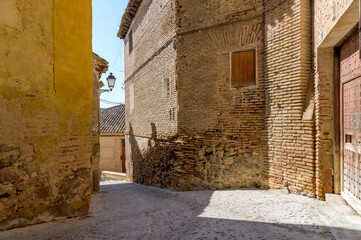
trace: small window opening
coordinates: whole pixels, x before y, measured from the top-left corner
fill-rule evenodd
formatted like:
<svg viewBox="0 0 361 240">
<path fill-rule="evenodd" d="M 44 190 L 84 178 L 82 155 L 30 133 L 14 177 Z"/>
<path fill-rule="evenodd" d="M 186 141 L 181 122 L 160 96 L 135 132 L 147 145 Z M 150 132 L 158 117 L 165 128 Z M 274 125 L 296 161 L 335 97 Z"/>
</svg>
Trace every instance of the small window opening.
<svg viewBox="0 0 361 240">
<path fill-rule="evenodd" d="M 254 85 L 256 84 L 256 51 L 254 50 L 248 50 L 250 51 L 235 52 L 231 54 L 231 87 L 238 87 Z"/>
<path fill-rule="evenodd" d="M 346 143 L 352 143 L 352 135 L 347 134 L 346 133 L 345 138 Z"/>
<path fill-rule="evenodd" d="M 163 87 L 164 94 L 164 98 L 167 99 L 170 97 L 170 80 L 169 78 L 165 78 L 164 81 L 164 89 Z"/>
</svg>

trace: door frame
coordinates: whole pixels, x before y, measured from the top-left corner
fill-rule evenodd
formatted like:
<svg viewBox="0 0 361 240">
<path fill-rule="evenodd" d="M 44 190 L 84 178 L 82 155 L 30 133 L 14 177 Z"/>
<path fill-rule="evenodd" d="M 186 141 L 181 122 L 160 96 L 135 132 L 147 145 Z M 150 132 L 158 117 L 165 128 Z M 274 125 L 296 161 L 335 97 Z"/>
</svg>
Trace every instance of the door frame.
<svg viewBox="0 0 361 240">
<path fill-rule="evenodd" d="M 343 143 L 343 113 L 344 115 L 342 104 L 343 106 L 343 87 L 341 84 L 340 68 L 341 60 L 341 48 L 343 44 L 355 34 L 358 32 L 359 26 L 358 22 L 334 47 L 334 79 L 333 83 L 334 87 L 333 97 L 334 105 L 334 159 L 334 166 L 335 176 L 339 176 L 333 180 L 335 188 L 335 193 L 342 193 L 344 188 L 344 165 L 343 152 L 344 148 Z"/>
</svg>

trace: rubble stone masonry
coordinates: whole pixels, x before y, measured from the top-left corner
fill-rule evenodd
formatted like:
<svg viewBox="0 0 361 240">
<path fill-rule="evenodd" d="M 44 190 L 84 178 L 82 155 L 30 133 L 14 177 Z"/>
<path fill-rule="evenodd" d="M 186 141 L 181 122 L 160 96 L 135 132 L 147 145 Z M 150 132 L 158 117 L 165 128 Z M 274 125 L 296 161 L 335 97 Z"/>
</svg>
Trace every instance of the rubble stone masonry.
<svg viewBox="0 0 361 240">
<path fill-rule="evenodd" d="M 91 1 L 49 1 L 5 0 L 0 2 L 0 154 L 0 230 L 57 219 L 63 217 L 80 216 L 87 213 L 90 199 L 91 133 L 92 90 Z"/>
<path fill-rule="evenodd" d="M 237 188 L 245 187 L 278 188 L 287 187 L 292 192 L 323 199 L 325 193 L 335 191 L 334 178 L 337 174 L 337 148 L 334 129 L 333 67 L 328 70 L 318 68 L 321 62 L 325 66 L 333 66 L 333 50 L 326 49 L 327 54 L 319 54 L 317 38 L 322 30 L 325 37 L 353 1 L 264 0 L 220 1 L 165 0 L 156 2 L 149 0 L 130 0 L 128 9 L 123 18 L 132 22 L 125 40 L 127 130 L 129 147 L 127 151 L 128 167 L 132 179 L 136 182 L 165 187 L 173 187 L 180 190 Z M 245 87 L 231 88 L 231 52 L 256 49 L 256 84 Z M 163 78 L 172 75 L 171 101 L 165 103 L 163 96 Z M 129 31 L 133 33 L 133 52 L 129 54 Z M 127 32 L 126 24 L 122 24 L 119 32 Z M 140 4 L 139 10 L 135 7 L 134 1 Z M 320 73 L 327 77 L 319 81 Z"/>
<path fill-rule="evenodd" d="M 127 163 L 127 170 L 128 176 L 137 182 L 155 184 L 163 179 L 158 177 L 153 177 L 158 161 L 152 161 L 145 163 L 146 159 L 142 157 L 143 152 L 151 145 L 154 147 L 155 139 L 163 139 L 174 135 L 177 130 L 177 99 L 175 67 L 176 61 L 176 51 L 173 44 L 174 40 L 176 27 L 175 20 L 175 6 L 173 1 L 162 1 L 145 1 L 140 7 L 137 13 L 137 17 L 133 22 L 130 28 L 133 36 L 133 50 L 129 52 L 129 33 L 125 40 L 125 71 L 126 117 L 127 119 L 126 130 L 128 137 L 126 137 L 127 150 L 126 158 L 132 155 L 135 160 Z M 169 94 L 166 96 L 164 89 L 165 81 L 169 81 Z"/>
<path fill-rule="evenodd" d="M 175 184 L 178 189 L 215 189 L 249 187 L 264 187 L 265 181 L 262 175 L 264 166 L 261 144 L 261 135 L 264 125 L 264 112 L 265 106 L 263 68 L 263 8 L 262 1 L 232 1 L 207 1 L 197 2 L 186 0 L 178 1 L 180 25 L 177 34 L 177 66 L 179 106 L 179 136 L 181 140 L 177 147 L 176 173 Z M 230 56 L 232 52 L 242 51 L 256 49 L 257 81 L 256 85 L 244 87 L 232 88 L 230 76 L 231 67 Z"/>
</svg>

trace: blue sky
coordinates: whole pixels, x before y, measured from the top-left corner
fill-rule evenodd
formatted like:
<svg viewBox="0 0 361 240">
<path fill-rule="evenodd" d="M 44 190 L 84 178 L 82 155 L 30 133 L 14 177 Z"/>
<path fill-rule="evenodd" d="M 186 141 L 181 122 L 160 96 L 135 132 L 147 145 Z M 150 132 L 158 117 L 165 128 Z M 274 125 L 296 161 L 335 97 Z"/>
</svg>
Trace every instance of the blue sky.
<svg viewBox="0 0 361 240">
<path fill-rule="evenodd" d="M 124 90 L 121 89 L 124 82 L 124 64 L 123 45 L 123 41 L 118 38 L 117 34 L 121 20 L 122 15 L 124 12 L 128 2 L 128 0 L 93 0 L 93 51 L 101 57 L 105 59 L 109 62 L 109 71 L 105 74 L 103 74 L 101 79 L 106 86 L 102 88 L 108 88 L 107 85 L 106 79 L 111 71 L 117 79 L 113 92 L 103 93 L 100 98 L 106 100 L 119 103 L 125 101 Z M 101 108 L 105 108 L 115 106 L 100 102 Z"/>
</svg>

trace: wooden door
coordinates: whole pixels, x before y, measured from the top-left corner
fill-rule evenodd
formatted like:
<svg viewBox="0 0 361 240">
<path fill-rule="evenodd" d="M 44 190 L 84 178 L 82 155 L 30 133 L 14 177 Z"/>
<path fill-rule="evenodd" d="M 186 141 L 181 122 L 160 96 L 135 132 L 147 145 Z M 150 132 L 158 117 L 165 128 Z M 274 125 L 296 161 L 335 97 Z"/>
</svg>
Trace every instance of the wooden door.
<svg viewBox="0 0 361 240">
<path fill-rule="evenodd" d="M 356 209 L 361 209 L 361 62 L 359 52 L 359 36 L 357 31 L 341 46 L 340 53 L 340 79 L 341 113 L 341 157 L 343 162 L 342 185 L 342 194 L 347 201 Z"/>
</svg>

